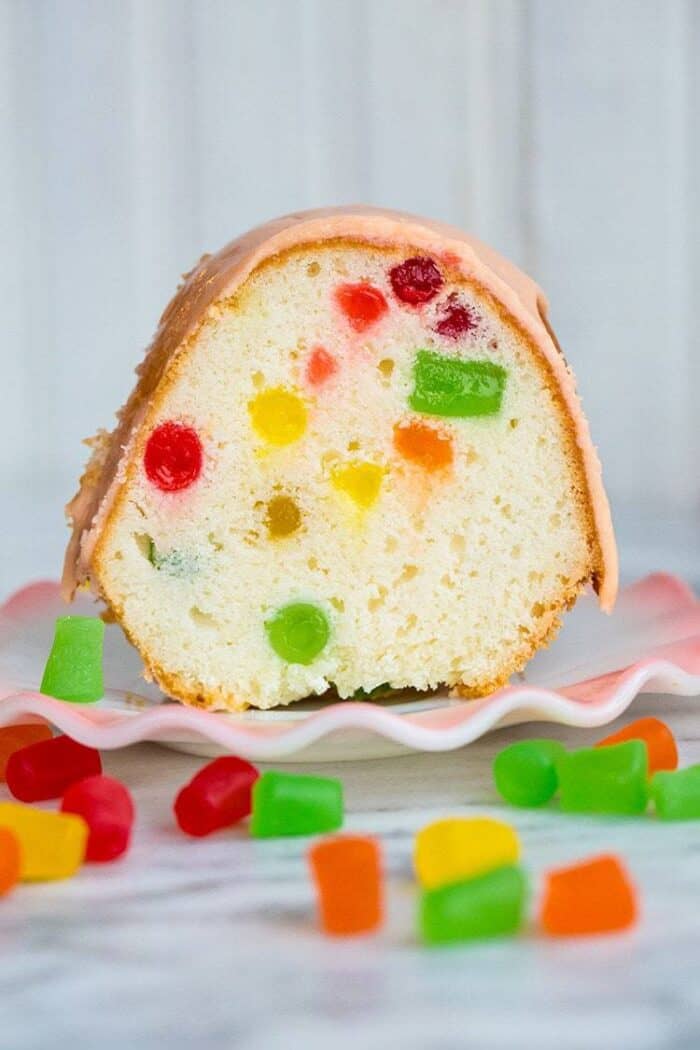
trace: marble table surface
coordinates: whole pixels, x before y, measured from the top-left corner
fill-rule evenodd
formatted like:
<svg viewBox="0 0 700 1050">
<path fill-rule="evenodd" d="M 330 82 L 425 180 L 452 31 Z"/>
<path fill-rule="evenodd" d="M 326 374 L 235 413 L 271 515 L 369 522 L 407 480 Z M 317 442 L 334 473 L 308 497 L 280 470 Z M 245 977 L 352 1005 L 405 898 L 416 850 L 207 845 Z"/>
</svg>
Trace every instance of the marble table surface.
<svg viewBox="0 0 700 1050">
<path fill-rule="evenodd" d="M 123 779 L 133 791 L 139 814 L 131 854 L 114 865 L 89 865 L 71 882 L 23 886 L 0 902 L 0 1046 L 18 1050 L 51 1048 L 232 1047 L 243 1050 L 289 1047 L 378 1050 L 476 1047 L 480 1049 L 630 1047 L 641 1050 L 700 1047 L 700 824 L 663 825 L 652 818 L 624 819 L 564 816 L 555 810 L 519 811 L 499 805 L 490 780 L 490 762 L 500 746 L 533 733 L 532 727 L 502 730 L 458 752 L 341 764 L 336 770 L 345 782 L 348 828 L 380 836 L 388 874 L 388 923 L 379 936 L 347 941 L 326 940 L 316 929 L 313 897 L 304 862 L 308 839 L 253 841 L 239 828 L 196 842 L 175 830 L 170 809 L 175 790 L 198 768 L 199 760 L 148 744 L 105 755 L 106 771 Z M 609 849 L 622 853 L 639 886 L 643 911 L 639 928 L 623 935 L 554 943 L 528 930 L 516 939 L 447 949 L 427 949 L 417 944 L 412 930 L 416 896 L 411 874 L 411 837 L 427 821 L 451 814 L 492 814 L 509 819 L 519 828 L 536 901 L 541 873 L 548 867 Z M 622 721 L 644 713 L 663 714 L 679 737 L 682 763 L 700 762 L 700 700 L 642 696 Z M 577 747 L 595 738 L 589 731 L 540 726 L 536 728 Z M 292 767 L 328 773 L 327 765 Z"/>
</svg>

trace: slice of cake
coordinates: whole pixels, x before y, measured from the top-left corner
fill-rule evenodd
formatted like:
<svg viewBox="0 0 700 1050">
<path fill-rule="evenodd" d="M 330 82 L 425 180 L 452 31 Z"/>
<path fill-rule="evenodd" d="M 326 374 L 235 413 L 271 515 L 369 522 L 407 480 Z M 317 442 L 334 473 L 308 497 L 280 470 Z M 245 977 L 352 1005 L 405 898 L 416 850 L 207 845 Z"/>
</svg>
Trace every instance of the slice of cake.
<svg viewBox="0 0 700 1050">
<path fill-rule="evenodd" d="M 98 435 L 79 493 L 67 509 L 74 527 L 63 574 L 66 597 L 88 580 L 143 656 L 147 674 L 175 699 L 212 708 L 272 707 L 333 689 L 342 697 L 364 696 L 381 689 L 452 687 L 465 698 L 483 695 L 504 684 L 557 629 L 561 613 L 590 581 L 606 611 L 613 606 L 617 585 L 616 550 L 600 468 L 569 370 L 549 326 L 544 298 L 534 283 L 491 251 L 450 227 L 391 212 L 355 207 L 288 216 L 252 231 L 201 263 L 189 274 L 166 311 L 114 433 Z"/>
</svg>

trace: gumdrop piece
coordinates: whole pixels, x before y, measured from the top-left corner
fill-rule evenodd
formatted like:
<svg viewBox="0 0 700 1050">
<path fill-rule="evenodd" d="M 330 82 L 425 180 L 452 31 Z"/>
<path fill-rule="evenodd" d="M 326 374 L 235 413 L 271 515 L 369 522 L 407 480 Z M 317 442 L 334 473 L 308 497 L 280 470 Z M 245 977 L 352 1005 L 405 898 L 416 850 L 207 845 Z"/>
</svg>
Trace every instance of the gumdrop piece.
<svg viewBox="0 0 700 1050">
<path fill-rule="evenodd" d="M 299 440 L 306 430 L 307 420 L 307 411 L 303 400 L 292 392 L 281 387 L 261 391 L 249 404 L 249 410 L 254 430 L 269 444 L 275 446 L 284 446 Z"/>
<path fill-rule="evenodd" d="M 251 814 L 252 802 L 252 787 L 259 775 L 257 770 L 251 763 L 234 756 L 224 756 L 206 764 L 178 794 L 174 806 L 175 817 L 182 832 L 195 837 L 202 837 L 222 828 L 232 826 Z"/>
<path fill-rule="evenodd" d="M 516 863 L 520 854 L 520 844 L 515 830 L 506 823 L 488 818 L 451 818 L 434 822 L 421 829 L 415 838 L 414 855 L 414 866 L 418 880 L 424 888 L 429 889 L 470 878 L 496 868 Z"/>
<path fill-rule="evenodd" d="M 335 469 L 332 473 L 331 481 L 335 489 L 346 494 L 357 506 L 363 509 L 369 509 L 378 499 L 385 469 L 373 463 L 364 461 L 358 461 Z"/>
<path fill-rule="evenodd" d="M 692 820 L 700 819 L 700 765 L 695 765 L 684 769 L 671 772 L 663 771 L 657 772 L 651 779 L 650 792 L 658 818 L 665 820 Z"/>
<path fill-rule="evenodd" d="M 12 889 L 21 878 L 21 848 L 19 840 L 15 832 L 6 827 L 0 827 L 0 896 L 4 895 Z"/>
<path fill-rule="evenodd" d="M 330 635 L 330 628 L 328 618 L 321 608 L 309 603 L 292 603 L 281 608 L 264 624 L 270 644 L 277 655 L 287 663 L 307 665 L 311 664 L 326 646 Z"/>
<path fill-rule="evenodd" d="M 85 778 L 71 785 L 66 792 L 61 803 L 61 812 L 77 814 L 84 819 L 89 829 L 86 851 L 87 861 L 106 862 L 113 861 L 124 854 L 129 847 L 135 814 L 133 802 L 130 792 L 119 780 L 105 776 L 98 775 Z"/>
<path fill-rule="evenodd" d="M 430 301 L 435 297 L 443 284 L 443 278 L 435 262 L 430 257 L 412 257 L 393 267 L 390 271 L 389 276 L 394 293 L 399 300 L 410 305 L 421 305 Z"/>
<path fill-rule="evenodd" d="M 374 838 L 350 835 L 344 835 L 320 841 L 309 850 L 309 862 L 317 893 L 321 928 L 327 934 L 334 936 L 348 936 L 373 932 L 381 925 L 383 917 L 383 899 L 380 845 Z"/>
<path fill-rule="evenodd" d="M 11 725 L 0 730 L 0 783 L 5 782 L 7 762 L 14 752 L 39 742 L 51 739 L 53 734 L 50 727 L 45 723 Z"/>
<path fill-rule="evenodd" d="M 424 892 L 420 902 L 418 922 L 420 936 L 424 942 L 434 945 L 515 934 L 522 925 L 527 897 L 527 883 L 524 873 L 517 865 L 505 866 L 473 878 L 441 886 Z"/>
<path fill-rule="evenodd" d="M 84 861 L 89 829 L 83 818 L 73 814 L 57 813 L 9 802 L 2 802 L 0 806 L 0 828 L 9 828 L 16 836 L 20 844 L 21 879 L 25 881 L 53 880 L 72 877 Z"/>
<path fill-rule="evenodd" d="M 500 411 L 507 374 L 505 370 L 494 363 L 482 360 L 464 360 L 421 349 L 417 353 L 413 371 L 415 389 L 409 398 L 410 407 L 419 413 L 446 417 L 466 417 L 492 415 Z"/>
<path fill-rule="evenodd" d="M 563 745 L 552 739 L 535 739 L 517 742 L 505 748 L 496 756 L 493 766 L 494 781 L 501 796 L 508 802 L 514 805 L 524 807 L 534 807 L 543 805 L 551 799 L 557 790 L 558 780 L 556 765 L 558 760 L 565 752 Z"/>
<path fill-rule="evenodd" d="M 666 771 L 675 770 L 678 765 L 678 753 L 675 739 L 669 727 L 662 721 L 654 717 L 646 717 L 634 721 L 617 732 L 606 737 L 596 743 L 595 747 L 605 747 L 632 740 L 641 740 L 647 745 L 648 759 L 648 771 L 650 776 L 659 771 Z"/>
<path fill-rule="evenodd" d="M 40 690 L 44 695 L 76 703 L 88 703 L 98 701 L 104 694 L 102 662 L 105 624 L 99 617 L 66 616 L 56 619 L 54 640 L 43 674 Z"/>
<path fill-rule="evenodd" d="M 37 802 L 61 797 L 72 784 L 86 777 L 100 774 L 102 770 L 100 755 L 97 750 L 83 745 L 65 735 L 61 735 L 31 745 L 13 753 L 8 760 L 6 772 L 7 785 L 13 796 L 23 802 Z"/>
<path fill-rule="evenodd" d="M 637 918 L 636 892 L 627 872 L 621 861 L 615 855 L 604 855 L 546 873 L 540 921 L 545 932 L 551 936 L 575 936 L 606 933 L 621 930 L 633 925 Z"/>
<path fill-rule="evenodd" d="M 381 319 L 388 310 L 388 305 L 382 291 L 368 283 L 339 285 L 335 291 L 335 300 L 351 327 L 358 333 L 363 333 Z"/>
<path fill-rule="evenodd" d="M 300 509 L 293 498 L 283 495 L 279 495 L 270 499 L 267 504 L 265 521 L 269 537 L 273 539 L 284 538 L 293 534 L 300 527 L 302 518 Z"/>
<path fill-rule="evenodd" d="M 418 465 L 428 472 L 433 472 L 452 465 L 454 455 L 452 441 L 449 436 L 441 433 L 426 423 L 415 421 L 407 424 L 398 424 L 394 427 L 393 438 L 394 447 L 403 458 Z"/>
<path fill-rule="evenodd" d="M 569 812 L 583 812 L 637 814 L 644 812 L 648 801 L 647 766 L 647 748 L 641 740 L 631 740 L 624 743 L 598 748 L 585 748 L 563 754 L 557 761 L 561 810 Z"/>
<path fill-rule="evenodd" d="M 440 305 L 438 318 L 433 329 L 444 338 L 457 339 L 478 328 L 478 319 L 472 308 L 461 302 L 456 292 L 452 293 L 444 303 Z"/>
<path fill-rule="evenodd" d="M 260 776 L 253 786 L 250 831 L 254 837 L 272 837 L 296 835 L 306 835 L 334 831 L 343 824 L 343 801 L 342 784 L 338 779 L 267 771 Z"/>
<path fill-rule="evenodd" d="M 323 384 L 333 375 L 338 371 L 338 364 L 335 358 L 327 351 L 322 347 L 316 347 L 312 352 L 308 360 L 306 368 L 306 378 L 309 384 L 313 386 L 319 386 Z"/>
<path fill-rule="evenodd" d="M 168 576 L 185 579 L 190 578 L 197 574 L 200 568 L 199 556 L 196 551 L 181 550 L 176 548 L 162 552 L 158 551 L 153 540 L 150 536 L 148 540 L 147 557 L 156 570 Z"/>
<path fill-rule="evenodd" d="M 149 436 L 144 453 L 144 467 L 146 475 L 151 483 L 164 492 L 173 492 L 182 490 L 193 484 L 199 478 L 203 464 L 203 448 L 197 432 L 190 426 L 172 421 L 168 421 L 156 427 Z"/>
</svg>

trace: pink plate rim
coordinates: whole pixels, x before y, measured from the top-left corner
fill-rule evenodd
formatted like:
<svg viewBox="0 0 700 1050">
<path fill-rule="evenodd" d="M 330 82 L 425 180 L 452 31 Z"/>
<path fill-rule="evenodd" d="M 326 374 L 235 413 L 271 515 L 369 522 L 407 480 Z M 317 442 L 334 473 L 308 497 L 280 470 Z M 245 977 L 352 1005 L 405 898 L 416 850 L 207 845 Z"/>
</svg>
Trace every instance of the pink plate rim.
<svg viewBox="0 0 700 1050">
<path fill-rule="evenodd" d="M 108 750 L 143 741 L 171 742 L 183 733 L 252 759 L 264 760 L 288 756 L 308 747 L 330 734 L 358 730 L 379 735 L 409 750 L 438 752 L 461 748 L 497 726 L 519 722 L 545 721 L 583 727 L 598 727 L 619 716 L 641 691 L 691 696 L 700 695 L 700 603 L 682 580 L 663 574 L 653 574 L 624 591 L 629 605 L 650 609 L 655 615 L 680 614 L 679 638 L 667 638 L 629 666 L 554 690 L 529 684 L 511 685 L 481 700 L 455 702 L 440 694 L 430 702 L 406 703 L 398 710 L 372 702 L 338 702 L 290 719 L 270 720 L 201 710 L 174 703 L 143 702 L 146 710 L 126 710 L 117 707 L 70 704 L 32 691 L 11 692 L 0 699 L 0 727 L 35 717 L 42 718 L 84 744 Z M 55 594 L 55 584 L 40 583 L 21 589 L 0 608 L 0 619 L 15 625 L 31 623 L 33 610 Z"/>
</svg>

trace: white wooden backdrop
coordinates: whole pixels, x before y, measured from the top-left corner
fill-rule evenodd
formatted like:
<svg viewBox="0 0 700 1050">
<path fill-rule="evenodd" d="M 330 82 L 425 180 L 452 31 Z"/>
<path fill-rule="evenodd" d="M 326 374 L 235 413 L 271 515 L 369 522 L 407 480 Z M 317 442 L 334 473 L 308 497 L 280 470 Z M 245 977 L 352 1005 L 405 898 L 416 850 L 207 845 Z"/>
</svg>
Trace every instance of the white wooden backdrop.
<svg viewBox="0 0 700 1050">
<path fill-rule="evenodd" d="M 576 370 L 614 503 L 683 512 L 700 502 L 700 372 L 696 313 L 700 225 L 700 4 L 695 0 L 0 0 L 0 296 L 2 300 L 0 478 L 38 490 L 46 483 L 69 489 L 85 455 L 79 440 L 107 422 L 131 386 L 131 371 L 183 269 L 246 227 L 282 212 L 327 203 L 359 201 L 391 205 L 448 220 L 491 242 L 538 278 L 550 296 L 553 321 Z"/>
</svg>

